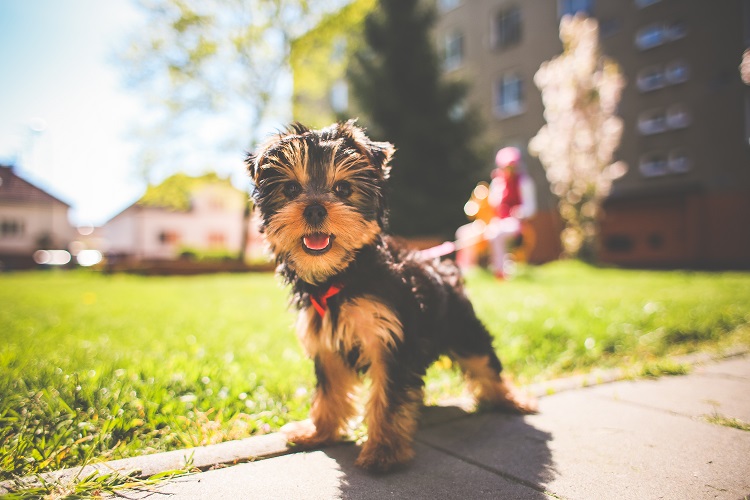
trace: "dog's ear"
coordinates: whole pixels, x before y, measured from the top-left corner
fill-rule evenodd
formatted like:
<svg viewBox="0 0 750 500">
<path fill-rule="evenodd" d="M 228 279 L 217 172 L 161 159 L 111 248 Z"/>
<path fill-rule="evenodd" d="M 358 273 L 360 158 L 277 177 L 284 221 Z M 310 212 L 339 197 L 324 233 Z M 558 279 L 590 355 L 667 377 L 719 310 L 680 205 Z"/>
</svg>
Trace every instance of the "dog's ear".
<svg viewBox="0 0 750 500">
<path fill-rule="evenodd" d="M 260 145 L 252 152 L 248 152 L 246 156 L 245 161 L 249 175 L 253 184 L 257 184 L 260 170 L 268 151 L 277 145 L 284 137 L 281 133 L 270 138 L 265 142 Z"/>
<path fill-rule="evenodd" d="M 364 153 L 369 159 L 371 164 L 382 172 L 384 180 L 389 177 L 390 167 L 389 163 L 396 149 L 390 142 L 380 142 L 372 141 L 365 133 L 364 129 L 356 125 L 356 119 L 352 119 L 339 124 L 339 132 L 344 136 L 352 140 L 360 151 Z"/>
<path fill-rule="evenodd" d="M 252 152 L 247 152 L 245 159 L 245 162 L 249 176 L 254 184 L 257 183 L 258 161 L 262 154 L 259 150 Z"/>
<path fill-rule="evenodd" d="M 265 159 L 267 152 L 289 137 L 302 135 L 310 131 L 307 127 L 297 122 L 288 126 L 286 130 L 281 131 L 271 137 L 265 142 L 258 146 L 254 152 L 247 153 L 245 160 L 248 172 L 253 183 L 257 184 L 260 169 Z"/>
<path fill-rule="evenodd" d="M 391 170 L 390 161 L 395 151 L 395 147 L 389 142 L 379 142 L 369 141 L 368 148 L 371 159 L 374 166 L 381 169 L 383 173 L 384 179 L 388 179 Z"/>
</svg>

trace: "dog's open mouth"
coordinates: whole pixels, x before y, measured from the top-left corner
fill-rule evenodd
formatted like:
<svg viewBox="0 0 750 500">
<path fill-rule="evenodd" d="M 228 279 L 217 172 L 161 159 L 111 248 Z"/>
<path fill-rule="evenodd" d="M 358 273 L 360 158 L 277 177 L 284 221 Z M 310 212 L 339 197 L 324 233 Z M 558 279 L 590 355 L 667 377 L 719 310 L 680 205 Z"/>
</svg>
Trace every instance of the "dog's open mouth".
<svg viewBox="0 0 750 500">
<path fill-rule="evenodd" d="M 310 254 L 317 255 L 325 253 L 331 248 L 334 237 L 333 235 L 320 233 L 316 233 L 302 237 L 303 249 Z"/>
</svg>

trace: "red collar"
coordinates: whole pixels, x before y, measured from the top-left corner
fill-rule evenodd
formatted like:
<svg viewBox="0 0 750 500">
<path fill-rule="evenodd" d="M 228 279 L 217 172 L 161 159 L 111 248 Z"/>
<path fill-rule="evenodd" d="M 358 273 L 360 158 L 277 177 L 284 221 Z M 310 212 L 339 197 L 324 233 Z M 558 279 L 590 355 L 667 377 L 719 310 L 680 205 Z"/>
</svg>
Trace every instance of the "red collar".
<svg viewBox="0 0 750 500">
<path fill-rule="evenodd" d="M 327 300 L 337 294 L 342 290 L 343 286 L 341 285 L 332 285 L 321 295 L 316 296 L 311 294 L 310 297 L 313 306 L 319 314 L 322 319 L 328 309 Z"/>
</svg>

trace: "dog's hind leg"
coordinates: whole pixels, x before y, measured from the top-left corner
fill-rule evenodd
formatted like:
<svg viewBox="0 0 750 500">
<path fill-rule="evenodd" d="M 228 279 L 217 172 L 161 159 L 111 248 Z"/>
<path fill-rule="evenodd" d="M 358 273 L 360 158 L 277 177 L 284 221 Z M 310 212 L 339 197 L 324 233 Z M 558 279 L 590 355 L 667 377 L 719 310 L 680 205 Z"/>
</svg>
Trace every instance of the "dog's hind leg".
<svg viewBox="0 0 750 500">
<path fill-rule="evenodd" d="M 534 398 L 525 396 L 516 389 L 502 374 L 502 365 L 492 345 L 492 337 L 485 327 L 473 313 L 470 304 L 465 311 L 472 313 L 466 315 L 459 324 L 454 325 L 451 354 L 461 368 L 469 388 L 479 404 L 522 413 L 537 413 L 537 404 Z"/>
<path fill-rule="evenodd" d="M 537 413 L 537 404 L 533 398 L 525 396 L 521 393 L 501 375 L 499 368 L 500 364 L 494 352 L 488 354 L 463 357 L 455 356 L 457 362 L 463 371 L 467 384 L 480 406 L 486 405 L 495 408 L 525 413 Z"/>
</svg>

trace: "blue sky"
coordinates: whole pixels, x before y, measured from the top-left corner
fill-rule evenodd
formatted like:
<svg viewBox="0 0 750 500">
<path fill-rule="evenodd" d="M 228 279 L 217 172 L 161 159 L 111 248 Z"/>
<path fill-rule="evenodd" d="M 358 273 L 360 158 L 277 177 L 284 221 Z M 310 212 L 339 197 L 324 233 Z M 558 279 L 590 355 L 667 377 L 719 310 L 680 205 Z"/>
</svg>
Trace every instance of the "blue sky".
<svg viewBox="0 0 750 500">
<path fill-rule="evenodd" d="M 130 132 L 149 112 L 146 101 L 122 87 L 122 75 L 114 64 L 114 52 L 125 43 L 126 36 L 143 25 L 142 14 L 127 0 L 0 0 L 0 164 L 15 163 L 21 175 L 73 206 L 71 218 L 75 224 L 102 224 L 138 198 L 146 187 L 137 174 L 137 146 Z M 228 151 L 224 157 L 216 157 L 190 140 L 191 145 L 197 152 L 185 150 L 184 154 L 190 161 L 175 160 L 175 169 L 194 173 L 214 169 L 225 175 L 231 174 L 236 184 L 244 183 L 243 151 Z M 41 123 L 45 124 L 43 131 L 34 133 L 30 127 Z"/>
</svg>

